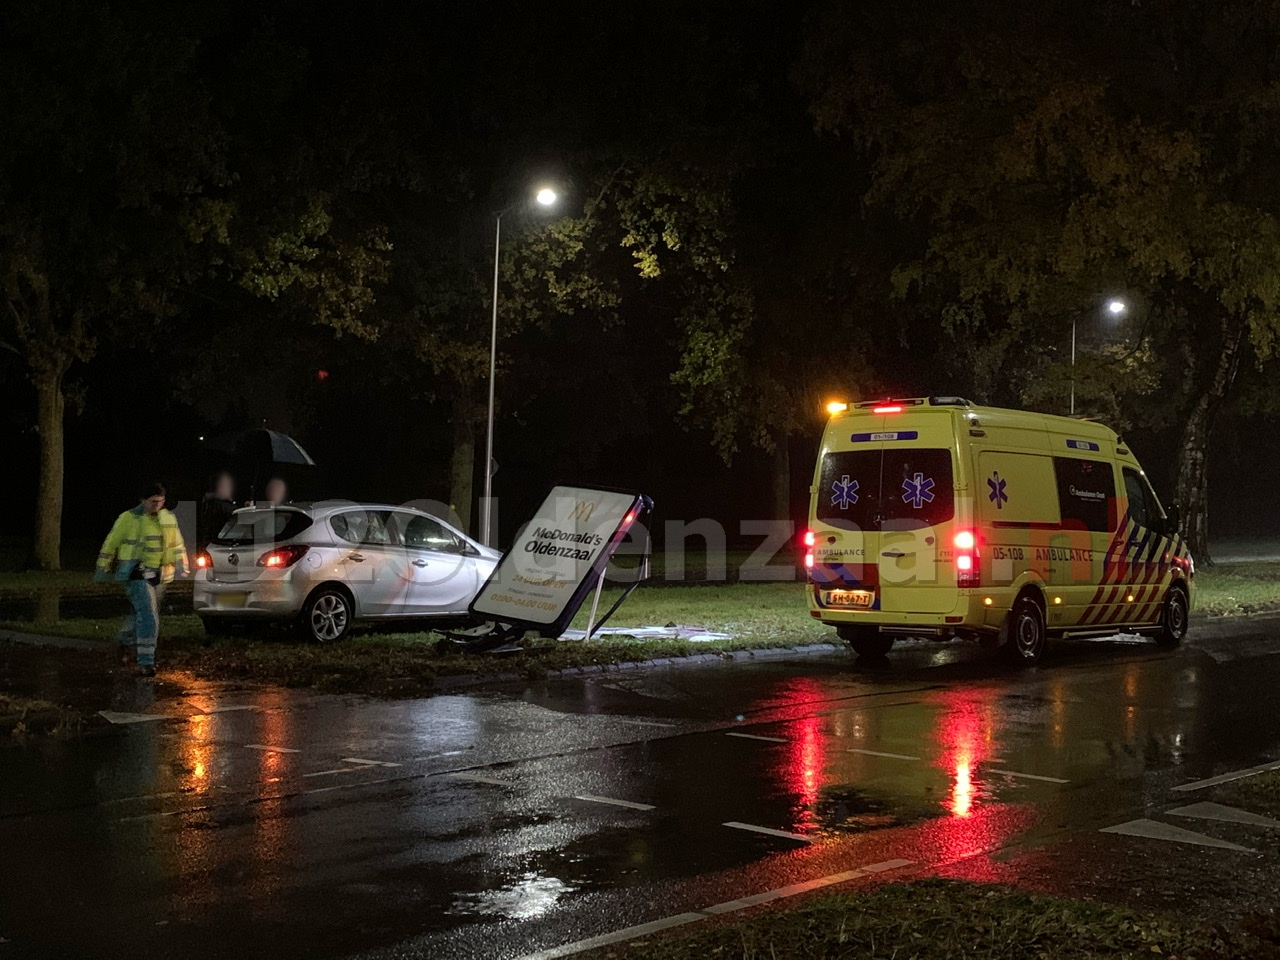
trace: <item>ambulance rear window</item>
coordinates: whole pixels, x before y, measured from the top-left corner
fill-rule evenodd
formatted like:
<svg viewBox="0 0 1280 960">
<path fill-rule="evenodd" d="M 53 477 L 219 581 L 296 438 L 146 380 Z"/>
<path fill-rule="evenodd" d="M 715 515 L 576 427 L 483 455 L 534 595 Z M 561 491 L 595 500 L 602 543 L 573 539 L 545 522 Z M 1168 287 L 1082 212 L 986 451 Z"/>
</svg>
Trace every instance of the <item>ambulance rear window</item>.
<svg viewBox="0 0 1280 960">
<path fill-rule="evenodd" d="M 818 495 L 817 518 L 832 525 L 850 529 L 879 530 L 883 525 L 899 530 L 948 522 L 954 515 L 954 501 L 951 451 L 946 449 L 887 447 L 882 450 L 850 451 L 829 454 L 824 458 Z"/>
</svg>

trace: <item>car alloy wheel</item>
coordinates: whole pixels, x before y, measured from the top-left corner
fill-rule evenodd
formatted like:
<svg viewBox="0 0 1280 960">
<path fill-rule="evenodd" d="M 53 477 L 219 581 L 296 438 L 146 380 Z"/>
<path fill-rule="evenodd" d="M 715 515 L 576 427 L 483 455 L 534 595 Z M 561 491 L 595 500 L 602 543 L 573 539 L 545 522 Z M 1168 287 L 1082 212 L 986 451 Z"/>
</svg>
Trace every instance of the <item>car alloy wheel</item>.
<svg viewBox="0 0 1280 960">
<path fill-rule="evenodd" d="M 322 642 L 336 641 L 345 635 L 350 626 L 351 614 L 349 602 L 340 592 L 330 590 L 322 593 L 314 598 L 309 605 L 307 620 L 310 632 L 313 638 Z"/>
</svg>

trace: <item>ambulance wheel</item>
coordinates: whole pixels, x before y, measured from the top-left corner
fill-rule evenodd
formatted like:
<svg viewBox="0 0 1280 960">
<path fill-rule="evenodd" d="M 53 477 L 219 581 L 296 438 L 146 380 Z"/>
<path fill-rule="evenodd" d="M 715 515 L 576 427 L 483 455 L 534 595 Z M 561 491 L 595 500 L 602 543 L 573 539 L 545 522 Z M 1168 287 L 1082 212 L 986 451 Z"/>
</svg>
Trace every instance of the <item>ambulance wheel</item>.
<svg viewBox="0 0 1280 960">
<path fill-rule="evenodd" d="M 1186 591 L 1176 586 L 1170 589 L 1165 599 L 1158 631 L 1155 635 L 1156 643 L 1163 647 L 1175 647 L 1182 641 L 1188 632 L 1189 622 L 1189 605 Z"/>
<path fill-rule="evenodd" d="M 894 641 L 892 637 L 881 634 L 877 628 L 864 626 L 850 625 L 837 626 L 838 636 L 850 644 L 856 655 L 860 657 L 877 658 L 884 657 L 892 647 Z"/>
<path fill-rule="evenodd" d="M 1025 594 L 1017 599 L 1009 615 L 1008 639 L 1003 649 L 1009 659 L 1017 665 L 1033 665 L 1042 658 L 1046 644 L 1046 630 L 1045 615 L 1041 604 L 1031 595 Z"/>
</svg>

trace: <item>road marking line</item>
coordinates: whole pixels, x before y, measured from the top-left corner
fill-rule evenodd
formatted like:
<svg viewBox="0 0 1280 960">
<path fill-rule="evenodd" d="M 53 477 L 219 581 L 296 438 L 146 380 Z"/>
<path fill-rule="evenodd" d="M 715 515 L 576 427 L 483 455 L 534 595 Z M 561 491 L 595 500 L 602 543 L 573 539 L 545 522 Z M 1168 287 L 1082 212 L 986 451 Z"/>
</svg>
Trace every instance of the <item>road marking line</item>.
<svg viewBox="0 0 1280 960">
<path fill-rule="evenodd" d="M 482 775 L 462 772 L 454 772 L 446 775 L 452 778 L 467 781 L 485 784 L 504 786 L 512 785 L 507 781 Z"/>
<path fill-rule="evenodd" d="M 735 900 L 713 905 L 697 911 L 679 914 L 594 937 L 535 952 L 524 956 L 519 960 L 554 960 L 590 950 L 640 938 L 665 930 L 780 899 L 786 898 L 847 881 L 912 865 L 912 860 L 892 860 L 799 883 Z"/>
<path fill-rule="evenodd" d="M 676 724 L 625 718 L 614 718 L 619 722 L 628 724 L 645 726 L 667 728 L 676 728 Z"/>
<path fill-rule="evenodd" d="M 203 714 L 213 714 L 240 711 L 255 710 L 259 708 L 254 705 L 229 705 L 213 707 L 202 711 Z"/>
<path fill-rule="evenodd" d="M 642 937 L 679 926 L 706 919 L 706 914 L 690 912 L 672 916 L 626 928 L 610 933 L 526 955 L 519 960 L 554 960 L 596 948 Z"/>
<path fill-rule="evenodd" d="M 1199 802 L 1166 811 L 1169 815 L 1234 823 L 1275 829 L 1280 827 L 1280 821 L 1248 812 L 1240 809 L 1211 802 Z"/>
<path fill-rule="evenodd" d="M 1197 833 L 1175 826 L 1144 818 L 1102 829 L 1101 832 L 1225 849 L 1242 852 L 1257 852 L 1250 849 L 1233 843 Z"/>
<path fill-rule="evenodd" d="M 381 779 L 365 781 L 358 781 L 352 784 L 342 784 L 319 788 L 314 788 L 302 791 L 297 795 L 309 795 L 356 787 L 363 787 L 388 783 L 401 782 L 407 778 L 402 777 L 391 777 Z M 270 798 L 273 799 L 286 799 L 287 797 L 280 798 Z"/>
<path fill-rule="evenodd" d="M 1065 784 L 1071 781 L 1061 778 L 1018 772 L 1002 769 L 987 767 L 984 772 L 1016 778 L 1026 779 L 1061 784 Z"/>
<path fill-rule="evenodd" d="M 1246 769 L 1230 772 L 1206 779 L 1173 787 L 1173 791 L 1184 792 L 1197 790 L 1275 770 L 1280 768 L 1280 761 L 1273 761 L 1268 763 Z"/>
<path fill-rule="evenodd" d="M 113 724 L 129 724 L 170 719 L 175 719 L 165 715 L 145 714 L 105 710 L 101 710 L 98 714 Z"/>
<path fill-rule="evenodd" d="M 279 747 L 275 746 L 259 744 L 246 744 L 245 748 L 266 752 L 285 753 L 300 753 L 300 749 Z"/>
<path fill-rule="evenodd" d="M 855 748 L 848 748 L 847 752 L 864 755 L 878 757 L 911 761 L 919 761 L 921 757 Z"/>
<path fill-rule="evenodd" d="M 351 757 L 341 758 L 339 762 L 349 763 L 367 766 L 394 767 L 400 767 L 399 763 L 374 760 Z"/>
<path fill-rule="evenodd" d="M 798 834 L 776 829 L 734 821 L 722 823 L 725 827 L 754 832 L 766 835 L 798 841 L 805 843 L 813 843 L 813 838 Z"/>
<path fill-rule="evenodd" d="M 575 795 L 574 799 L 590 802 L 613 805 L 630 809 L 646 811 L 656 809 L 653 805 L 593 795 Z"/>
<path fill-rule="evenodd" d="M 788 739 L 760 735 L 746 734 L 748 733 L 728 732 L 727 736 L 753 740 L 777 743 L 787 743 Z"/>
<path fill-rule="evenodd" d="M 336 768 L 328 770 L 305 773 L 301 775 L 304 777 L 314 777 L 351 772 L 362 768 L 356 767 L 346 767 L 344 768 Z"/>
</svg>

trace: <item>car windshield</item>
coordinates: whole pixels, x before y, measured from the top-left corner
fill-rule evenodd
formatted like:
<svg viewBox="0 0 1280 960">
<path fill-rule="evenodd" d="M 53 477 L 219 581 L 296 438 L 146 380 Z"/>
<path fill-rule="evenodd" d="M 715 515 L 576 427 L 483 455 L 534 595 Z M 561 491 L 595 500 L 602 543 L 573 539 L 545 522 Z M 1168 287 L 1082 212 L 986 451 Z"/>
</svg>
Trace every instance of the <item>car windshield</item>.
<svg viewBox="0 0 1280 960">
<path fill-rule="evenodd" d="M 239 511 L 232 516 L 212 542 L 218 545 L 236 546 L 254 543 L 281 542 L 295 537 L 310 526 L 312 521 L 306 514 L 293 510 L 267 510 Z"/>
</svg>

